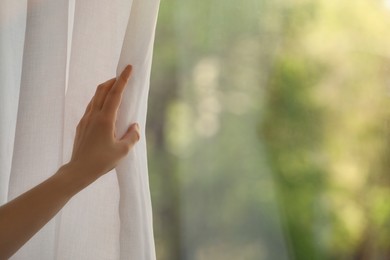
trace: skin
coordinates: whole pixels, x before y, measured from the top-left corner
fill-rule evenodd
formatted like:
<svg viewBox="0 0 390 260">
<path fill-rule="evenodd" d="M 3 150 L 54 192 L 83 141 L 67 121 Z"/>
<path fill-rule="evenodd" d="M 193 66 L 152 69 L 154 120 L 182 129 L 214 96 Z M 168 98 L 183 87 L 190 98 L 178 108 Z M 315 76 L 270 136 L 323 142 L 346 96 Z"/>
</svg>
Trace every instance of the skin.
<svg viewBox="0 0 390 260">
<path fill-rule="evenodd" d="M 117 80 L 114 78 L 98 86 L 96 91 L 77 127 L 71 160 L 60 168 L 53 176 L 37 186 L 4 205 L 0 207 L 0 259 L 8 259 L 51 219 L 55 216 L 72 197 L 116 166 L 120 160 L 124 158 L 140 138 L 140 134 L 138 124 L 132 124 L 121 139 L 115 138 L 115 124 L 118 109 L 122 99 L 122 95 L 132 71 L 132 67 L 128 65 Z"/>
</svg>

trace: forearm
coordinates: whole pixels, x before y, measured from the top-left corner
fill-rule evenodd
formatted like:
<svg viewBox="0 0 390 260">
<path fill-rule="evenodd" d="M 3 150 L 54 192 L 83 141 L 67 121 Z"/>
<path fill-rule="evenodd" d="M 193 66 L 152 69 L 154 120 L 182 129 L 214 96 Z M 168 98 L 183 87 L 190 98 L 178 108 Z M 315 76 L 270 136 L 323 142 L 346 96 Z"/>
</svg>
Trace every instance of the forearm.
<svg viewBox="0 0 390 260">
<path fill-rule="evenodd" d="M 61 208 L 77 193 L 116 166 L 117 164 L 139 140 L 139 128 L 137 124 L 131 125 L 126 133 L 118 140 L 115 135 L 115 127 L 116 117 L 123 93 L 126 86 L 132 70 L 132 66 L 127 66 L 118 79 L 114 78 L 100 85 L 97 89 L 77 127 L 74 145 L 70 162 L 62 167 L 51 177 L 44 182 L 8 203 L 0 207 L 0 259 L 7 259 L 13 254 L 58 213 Z"/>
<path fill-rule="evenodd" d="M 93 181 L 81 180 L 78 175 L 76 168 L 69 165 L 65 165 L 58 170 L 57 173 L 39 185 L 21 195 L 10 202 L 0 207 L 0 259 L 7 259 L 13 254 L 22 246 L 37 232 L 58 213 L 59 210 L 77 193 Z"/>
</svg>

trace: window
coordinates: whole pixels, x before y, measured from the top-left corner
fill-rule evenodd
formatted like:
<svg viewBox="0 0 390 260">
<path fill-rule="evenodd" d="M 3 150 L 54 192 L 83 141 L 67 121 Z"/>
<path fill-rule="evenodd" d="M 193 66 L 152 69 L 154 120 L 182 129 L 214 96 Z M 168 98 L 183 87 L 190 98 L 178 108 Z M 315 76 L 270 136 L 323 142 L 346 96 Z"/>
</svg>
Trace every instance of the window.
<svg viewBox="0 0 390 260">
<path fill-rule="evenodd" d="M 387 225 L 390 218 L 389 187 L 389 75 L 390 11 L 388 1 L 361 1 L 298 0 L 294 1 L 248 0 L 241 1 L 223 0 L 176 1 L 166 0 L 161 3 L 156 39 L 148 117 L 148 150 L 157 255 L 158 259 L 356 259 L 377 259 L 388 255 L 390 234 Z"/>
</svg>

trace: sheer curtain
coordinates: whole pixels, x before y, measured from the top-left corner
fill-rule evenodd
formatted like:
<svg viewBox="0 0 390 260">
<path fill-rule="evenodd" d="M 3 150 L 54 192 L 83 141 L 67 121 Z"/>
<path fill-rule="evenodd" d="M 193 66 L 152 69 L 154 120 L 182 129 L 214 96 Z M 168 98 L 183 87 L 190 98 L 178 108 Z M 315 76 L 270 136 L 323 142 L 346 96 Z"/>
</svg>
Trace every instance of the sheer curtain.
<svg viewBox="0 0 390 260">
<path fill-rule="evenodd" d="M 121 71 L 126 64 L 132 64 L 134 69 L 118 117 L 118 135 L 122 134 L 131 122 L 138 122 L 143 130 L 145 125 L 149 81 L 155 29 L 159 0 L 85 0 L 81 1 L 69 0 L 2 0 L 0 4 L 0 181 L 0 202 L 4 203 L 36 185 L 51 175 L 63 164 L 69 160 L 76 126 L 97 85 Z M 143 133 L 141 140 L 117 168 L 74 197 L 57 216 L 37 233 L 12 259 L 155 259 L 151 207 L 146 158 L 146 141 Z"/>
</svg>

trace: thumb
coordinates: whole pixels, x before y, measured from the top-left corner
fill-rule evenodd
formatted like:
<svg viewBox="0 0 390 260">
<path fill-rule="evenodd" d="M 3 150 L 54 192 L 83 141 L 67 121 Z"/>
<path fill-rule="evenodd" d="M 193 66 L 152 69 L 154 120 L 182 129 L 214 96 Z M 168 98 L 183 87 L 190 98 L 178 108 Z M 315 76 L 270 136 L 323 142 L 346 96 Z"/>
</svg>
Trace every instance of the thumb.
<svg viewBox="0 0 390 260">
<path fill-rule="evenodd" d="M 124 145 L 129 149 L 130 149 L 138 142 L 140 138 L 140 133 L 139 126 L 136 122 L 129 127 L 127 131 L 120 140 L 120 143 Z"/>
</svg>

